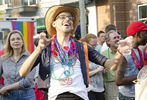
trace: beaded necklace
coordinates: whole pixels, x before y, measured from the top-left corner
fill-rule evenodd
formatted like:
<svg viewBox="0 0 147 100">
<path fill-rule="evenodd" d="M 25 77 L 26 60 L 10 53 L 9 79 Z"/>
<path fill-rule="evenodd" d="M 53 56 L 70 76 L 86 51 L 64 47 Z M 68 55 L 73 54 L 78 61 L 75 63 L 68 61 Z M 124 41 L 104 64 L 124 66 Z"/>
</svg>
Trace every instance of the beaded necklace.
<svg viewBox="0 0 147 100">
<path fill-rule="evenodd" d="M 62 80 L 60 79 L 68 78 L 72 75 L 73 75 L 73 66 L 76 62 L 77 58 L 77 46 L 75 41 L 72 36 L 70 36 L 69 41 L 69 47 L 65 46 L 67 47 L 62 47 L 64 48 L 63 50 L 59 43 L 57 39 L 56 35 L 53 36 L 54 39 L 51 43 L 51 50 L 54 58 L 62 64 L 62 67 L 64 70 L 60 76 L 58 77 L 56 77 L 54 71 L 53 67 L 51 68 L 52 74 L 52 78 L 56 80 Z M 65 77 L 63 78 L 63 74 Z M 67 66 L 67 68 L 64 67 Z M 70 72 L 71 70 L 72 72 Z"/>
<path fill-rule="evenodd" d="M 51 72 L 52 76 L 51 74 L 52 78 L 52 79 L 57 80 L 67 79 L 68 78 L 74 74 L 74 70 L 73 67 L 69 67 L 69 66 L 62 65 L 62 67 L 63 68 L 59 69 L 63 71 L 60 73 L 57 74 L 59 75 L 54 75 L 58 73 L 55 73 L 54 68 L 54 66 L 51 67 Z M 60 64 L 58 63 L 56 63 L 54 60 L 55 63 L 52 65 L 56 64 Z M 76 62 L 75 61 L 75 63 L 76 63 Z"/>
<path fill-rule="evenodd" d="M 74 65 L 74 63 L 77 59 L 77 46 L 75 41 L 72 36 L 70 36 L 69 43 L 70 45 L 68 50 L 66 50 L 62 49 L 62 48 L 59 44 L 57 40 L 56 35 L 52 36 L 54 37 L 54 39 L 51 44 L 51 49 L 54 57 L 59 61 L 61 61 L 59 62 L 63 65 L 72 66 L 73 63 Z"/>
<path fill-rule="evenodd" d="M 138 47 L 137 49 L 139 54 L 140 60 L 140 62 L 136 54 L 132 48 L 131 53 L 132 58 L 135 63 L 137 68 L 140 69 L 143 67 L 143 59 L 141 51 Z"/>
</svg>

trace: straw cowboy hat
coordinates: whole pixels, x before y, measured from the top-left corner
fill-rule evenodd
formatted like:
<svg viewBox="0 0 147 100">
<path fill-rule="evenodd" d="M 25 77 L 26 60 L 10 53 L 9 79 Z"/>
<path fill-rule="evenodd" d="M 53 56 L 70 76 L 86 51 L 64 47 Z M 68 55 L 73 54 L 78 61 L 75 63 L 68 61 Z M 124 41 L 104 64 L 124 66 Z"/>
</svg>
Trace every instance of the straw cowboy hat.
<svg viewBox="0 0 147 100">
<path fill-rule="evenodd" d="M 46 29 L 48 33 L 50 36 L 51 38 L 55 33 L 56 35 L 56 30 L 52 25 L 53 22 L 58 14 L 65 11 L 66 12 L 70 12 L 74 18 L 73 25 L 74 29 L 72 30 L 71 34 L 74 34 L 75 31 L 79 22 L 80 16 L 79 9 L 77 8 L 72 7 L 68 6 L 52 6 L 54 7 L 50 7 L 47 12 L 45 16 L 45 23 Z"/>
</svg>

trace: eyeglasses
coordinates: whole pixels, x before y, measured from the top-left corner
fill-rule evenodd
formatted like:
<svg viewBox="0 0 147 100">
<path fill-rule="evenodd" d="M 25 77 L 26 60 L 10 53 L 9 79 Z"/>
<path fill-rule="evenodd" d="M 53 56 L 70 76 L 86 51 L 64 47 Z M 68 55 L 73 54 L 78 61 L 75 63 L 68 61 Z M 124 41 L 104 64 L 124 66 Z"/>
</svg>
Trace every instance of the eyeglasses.
<svg viewBox="0 0 147 100">
<path fill-rule="evenodd" d="M 59 15 L 55 18 L 58 19 L 59 18 L 63 20 L 67 18 L 72 21 L 74 21 L 74 17 L 72 16 Z"/>
</svg>

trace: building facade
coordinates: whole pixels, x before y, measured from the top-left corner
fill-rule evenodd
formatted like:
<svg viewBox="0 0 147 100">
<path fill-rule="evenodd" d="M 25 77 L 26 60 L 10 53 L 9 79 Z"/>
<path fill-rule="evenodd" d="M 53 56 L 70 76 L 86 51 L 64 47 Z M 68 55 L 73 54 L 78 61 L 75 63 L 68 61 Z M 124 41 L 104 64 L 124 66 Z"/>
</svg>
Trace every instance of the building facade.
<svg viewBox="0 0 147 100">
<path fill-rule="evenodd" d="M 147 20 L 147 0 L 104 0 L 100 1 L 102 0 L 97 0 L 97 16 L 98 30 L 104 30 L 106 25 L 111 24 L 112 24 L 116 25 L 118 33 L 119 31 L 124 38 L 126 35 L 126 29 L 130 22 L 140 20 L 138 21 L 143 21 Z"/>
<path fill-rule="evenodd" d="M 86 8 L 88 9 L 87 20 L 87 28 L 88 32 L 86 33 L 91 33 L 96 34 L 99 30 L 103 30 L 104 31 L 106 25 L 111 24 L 112 24 L 116 25 L 117 29 L 121 34 L 124 38 L 126 35 L 126 29 L 130 22 L 140 20 L 140 21 L 144 21 L 147 20 L 147 0 L 85 0 L 86 3 L 87 1 Z M 0 16 L 3 17 L 33 17 L 37 19 L 38 25 L 38 29 L 43 29 L 45 28 L 44 23 L 44 17 L 46 12 L 48 8 L 54 5 L 58 5 L 62 4 L 66 5 L 79 6 L 79 0 L 1 0 L 0 3 Z"/>
</svg>

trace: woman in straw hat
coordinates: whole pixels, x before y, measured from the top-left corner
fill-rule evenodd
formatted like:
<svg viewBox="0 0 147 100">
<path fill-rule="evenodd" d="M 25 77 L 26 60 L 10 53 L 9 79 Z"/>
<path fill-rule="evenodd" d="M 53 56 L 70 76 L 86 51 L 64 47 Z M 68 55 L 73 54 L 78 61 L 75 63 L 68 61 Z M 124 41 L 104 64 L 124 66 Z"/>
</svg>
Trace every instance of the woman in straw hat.
<svg viewBox="0 0 147 100">
<path fill-rule="evenodd" d="M 40 65 L 39 72 L 40 82 L 45 82 L 48 78 L 48 99 L 51 100 L 88 100 L 87 92 L 86 88 L 90 82 L 89 80 L 89 76 L 88 74 L 89 70 L 88 65 L 86 68 L 87 62 L 84 60 L 88 58 L 84 55 L 86 54 L 90 55 L 89 57 L 88 55 L 89 60 L 97 64 L 99 64 L 107 67 L 110 68 L 115 59 L 109 60 L 105 57 L 101 55 L 96 51 L 87 45 L 77 41 L 72 37 L 79 22 L 79 9 L 77 8 L 66 6 L 52 6 L 47 12 L 45 18 L 45 23 L 48 34 L 52 37 L 51 39 L 47 39 L 45 34 L 41 33 L 39 39 L 40 37 L 39 43 L 36 49 L 31 55 L 25 62 L 20 70 L 20 76 L 25 76 L 29 73 L 31 69 L 39 63 Z M 117 58 L 121 58 L 121 54 L 120 56 L 119 52 Z M 83 49 L 87 47 L 89 49 Z M 44 87 L 47 85 L 43 85 Z"/>
</svg>

